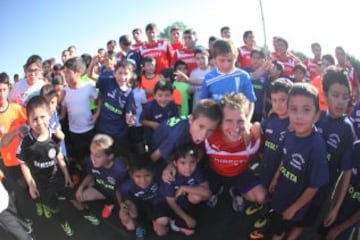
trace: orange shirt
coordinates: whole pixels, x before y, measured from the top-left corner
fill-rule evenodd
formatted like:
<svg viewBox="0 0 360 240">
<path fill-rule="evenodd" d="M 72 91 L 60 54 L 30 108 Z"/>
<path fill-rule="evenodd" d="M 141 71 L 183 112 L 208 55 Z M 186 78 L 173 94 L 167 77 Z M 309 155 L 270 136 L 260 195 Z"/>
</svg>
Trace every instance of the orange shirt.
<svg viewBox="0 0 360 240">
<path fill-rule="evenodd" d="M 151 79 L 146 78 L 145 74 L 144 76 L 143 74 L 141 80 L 140 88 L 144 89 L 145 91 L 149 91 L 149 90 L 153 91 L 157 82 L 159 81 L 160 77 L 158 74 L 154 74 L 156 75 Z M 153 100 L 153 96 L 149 96 L 147 98 L 148 103 L 149 101 Z"/>
<path fill-rule="evenodd" d="M 182 96 L 180 90 L 175 88 L 172 95 L 173 100 L 177 106 L 181 106 L 182 104 Z"/>
<path fill-rule="evenodd" d="M 321 77 L 320 75 L 316 77 L 309 83 L 316 87 L 319 93 L 319 98 L 320 110 L 324 110 L 324 111 L 328 109 L 328 108 L 325 96 L 322 85 L 322 75 Z"/>
<path fill-rule="evenodd" d="M 4 112 L 0 112 L 0 125 L 4 128 L 5 132 L 9 132 L 14 130 L 18 128 L 22 125 L 26 123 L 26 114 L 24 108 L 18 104 L 14 103 L 10 103 L 8 108 Z M 9 145 L 0 149 L 4 164 L 7 167 L 16 166 L 20 165 L 16 157 L 16 153 L 18 146 L 20 142 L 20 137 L 18 136 L 11 141 Z"/>
</svg>

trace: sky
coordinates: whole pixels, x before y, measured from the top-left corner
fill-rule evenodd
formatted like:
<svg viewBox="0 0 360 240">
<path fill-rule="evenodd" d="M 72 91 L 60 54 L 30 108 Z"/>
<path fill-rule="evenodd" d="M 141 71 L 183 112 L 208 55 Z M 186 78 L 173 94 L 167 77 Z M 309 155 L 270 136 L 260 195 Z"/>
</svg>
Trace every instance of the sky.
<svg viewBox="0 0 360 240">
<path fill-rule="evenodd" d="M 59 63 L 62 50 L 66 49 L 70 45 L 76 45 L 79 54 L 86 53 L 94 55 L 99 47 L 106 47 L 106 42 L 112 39 L 117 40 L 122 34 L 131 34 L 132 29 L 139 27 L 144 29 L 147 23 L 155 22 L 160 30 L 177 21 L 183 22 L 187 26 L 194 29 L 198 35 L 198 43 L 207 46 L 207 40 L 210 35 L 219 36 L 221 26 L 230 26 L 233 40 L 237 46 L 242 46 L 242 33 L 247 30 L 253 30 L 257 44 L 262 47 L 265 42 L 260 6 L 260 0 L 195 0 L 141 0 L 135 1 L 113 0 L 89 0 L 85 1 L 75 0 L 47 1 L 39 0 L 0 0 L 0 7 L 0 72 L 5 71 L 12 77 L 15 72 L 23 76 L 22 67 L 30 55 L 39 54 L 44 60 L 54 56 Z M 359 33 L 356 33 L 359 12 L 357 0 L 262 0 L 267 40 L 267 44 L 272 51 L 271 40 L 273 36 L 281 36 L 288 40 L 290 50 L 300 51 L 311 57 L 310 43 L 319 42 L 322 46 L 323 54 L 334 54 L 335 47 L 339 45 L 344 47 L 345 51 L 360 59 L 359 44 Z"/>
</svg>

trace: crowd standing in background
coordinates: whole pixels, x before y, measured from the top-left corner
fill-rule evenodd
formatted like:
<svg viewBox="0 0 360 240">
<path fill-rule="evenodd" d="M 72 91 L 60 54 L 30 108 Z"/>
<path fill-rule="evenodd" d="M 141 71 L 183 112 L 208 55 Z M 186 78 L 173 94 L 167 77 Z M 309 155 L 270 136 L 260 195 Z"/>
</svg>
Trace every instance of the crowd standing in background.
<svg viewBox="0 0 360 240">
<path fill-rule="evenodd" d="M 19 239 L 32 239 L 28 224 L 24 223 L 25 216 L 8 209 L 16 207 L 15 184 L 28 191 L 38 215 L 49 219 L 54 214 L 67 237 L 77 233 L 59 207 L 59 196 L 69 200 L 90 224 L 97 225 L 102 221 L 86 206 L 87 201 L 105 200 L 101 216 L 105 219 L 115 214 L 124 228 L 135 233 L 136 239 L 145 239 L 149 230 L 160 236 L 166 236 L 170 230 L 189 236 L 195 234 L 198 226 L 196 208 L 204 202 L 210 210 L 215 207 L 222 193 L 227 190 L 232 198 L 232 207 L 235 212 L 243 212 L 248 216 L 260 213 L 260 218 L 255 221 L 248 239 L 296 239 L 311 226 L 313 239 L 349 239 L 352 232 L 360 224 L 360 142 L 356 140 L 360 135 L 359 79 L 354 67 L 350 64 L 342 47 L 336 47 L 334 54 L 322 55 L 320 43 L 310 44 L 314 57 L 301 61 L 289 51 L 289 44 L 284 37 L 273 37 L 273 51 L 268 56 L 255 43 L 255 33 L 249 30 L 243 33 L 244 45 L 237 47 L 231 40 L 231 29 L 227 26 L 220 28 L 221 38 L 209 37 L 209 46 L 197 46 L 197 35 L 194 29 L 181 30 L 177 25 L 170 29 L 171 41 L 157 38 L 158 32 L 156 24 L 150 22 L 144 29 L 136 28 L 129 34 L 120 35 L 118 42 L 110 39 L 104 48 L 99 48 L 95 56 L 78 53 L 75 46 L 70 46 L 61 53 L 62 63 L 56 63 L 54 58 L 44 60 L 38 55 L 31 55 L 24 65 L 24 78 L 15 73 L 13 86 L 6 72 L 0 73 L 0 145 L 6 183 L 0 185 L 0 225 Z"/>
</svg>

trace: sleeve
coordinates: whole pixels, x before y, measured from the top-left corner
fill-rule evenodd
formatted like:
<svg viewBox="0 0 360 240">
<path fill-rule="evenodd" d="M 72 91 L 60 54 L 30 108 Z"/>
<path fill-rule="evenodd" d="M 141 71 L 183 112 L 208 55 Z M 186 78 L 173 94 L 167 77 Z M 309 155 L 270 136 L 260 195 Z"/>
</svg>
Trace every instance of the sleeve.
<svg viewBox="0 0 360 240">
<path fill-rule="evenodd" d="M 17 149 L 16 155 L 17 159 L 21 162 L 26 162 L 26 156 L 28 156 L 27 152 L 26 143 L 26 138 L 23 138 L 20 143 Z"/>
<path fill-rule="evenodd" d="M 26 123 L 27 119 L 26 110 L 23 106 L 19 105 L 18 104 L 19 108 L 17 120 L 21 123 L 20 124 Z"/>
<path fill-rule="evenodd" d="M 244 85 L 243 86 L 244 95 L 250 100 L 248 101 L 254 102 L 256 101 L 256 97 L 255 94 L 250 77 L 247 73 L 246 73 L 243 78 Z"/>
<path fill-rule="evenodd" d="M 319 187 L 323 186 L 329 182 L 329 168 L 328 163 L 326 157 L 326 147 L 324 142 L 319 139 L 318 142 L 313 142 L 313 146 L 309 161 L 309 187 L 319 188 Z"/>
<path fill-rule="evenodd" d="M 349 120 L 347 125 L 345 126 L 346 128 L 344 132 L 345 132 L 343 139 L 344 141 L 342 145 L 343 152 L 342 156 L 340 160 L 340 166 L 339 166 L 342 171 L 351 169 L 354 166 L 353 161 L 356 159 L 352 159 L 352 147 L 355 140 L 356 139 L 354 130 L 350 120 Z"/>
<path fill-rule="evenodd" d="M 173 60 L 172 60 L 174 56 L 174 51 L 170 43 L 168 41 L 167 43 L 167 57 L 169 65 L 171 64 Z"/>
<path fill-rule="evenodd" d="M 171 197 L 171 198 L 175 197 L 176 193 L 175 186 L 174 188 L 173 184 L 170 184 L 164 183 L 163 188 L 165 198 L 166 197 Z"/>
<path fill-rule="evenodd" d="M 126 100 L 126 102 L 125 109 L 126 113 L 136 113 L 136 108 L 133 92 L 131 91 L 128 96 Z"/>
<path fill-rule="evenodd" d="M 89 84 L 90 90 L 90 94 L 93 99 L 97 99 L 99 94 L 98 95 L 98 91 L 96 87 L 92 85 Z"/>
<path fill-rule="evenodd" d="M 207 79 L 208 81 L 207 75 L 206 75 L 202 83 L 201 93 L 200 95 L 200 99 L 205 99 L 209 98 L 209 93 L 207 83 Z"/>
<path fill-rule="evenodd" d="M 145 104 L 147 101 L 146 94 L 144 90 L 142 88 L 141 91 L 141 98 L 140 96 L 141 101 L 140 99 L 141 104 Z"/>
</svg>

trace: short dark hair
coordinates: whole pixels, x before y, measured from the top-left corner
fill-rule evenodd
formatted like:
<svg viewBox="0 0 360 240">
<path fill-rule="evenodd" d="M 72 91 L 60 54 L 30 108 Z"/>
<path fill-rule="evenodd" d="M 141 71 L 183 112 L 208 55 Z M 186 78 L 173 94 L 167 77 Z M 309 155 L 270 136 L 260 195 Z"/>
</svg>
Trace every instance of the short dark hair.
<svg viewBox="0 0 360 240">
<path fill-rule="evenodd" d="M 290 89 L 293 85 L 293 82 L 286 78 L 281 77 L 281 78 L 276 79 L 275 81 L 271 83 L 270 90 L 270 95 L 274 93 L 282 92 L 288 94 L 288 93 Z"/>
<path fill-rule="evenodd" d="M 200 117 L 201 116 L 203 116 L 213 121 L 217 122 L 221 122 L 222 118 L 222 112 L 220 107 L 214 100 L 210 99 L 203 99 L 199 101 L 199 102 L 195 107 L 191 115 L 194 120 Z"/>
<path fill-rule="evenodd" d="M 295 70 L 299 70 L 305 74 L 307 73 L 307 69 L 305 65 L 303 63 L 299 63 L 295 65 L 294 70 L 295 72 Z"/>
<path fill-rule="evenodd" d="M 200 155 L 199 152 L 200 154 L 199 148 L 193 143 L 189 143 L 187 144 L 183 144 L 178 146 L 174 151 L 172 158 L 174 162 L 177 162 L 180 158 L 184 158 L 188 156 L 190 156 L 196 159 L 199 159 Z"/>
<path fill-rule="evenodd" d="M 23 67 L 25 68 L 23 69 L 27 69 L 30 65 L 35 63 L 37 65 L 40 67 L 42 67 L 42 58 L 38 55 L 31 55 L 27 60 Z"/>
<path fill-rule="evenodd" d="M 57 96 L 56 91 L 53 85 L 51 84 L 47 84 L 43 85 L 43 86 L 40 91 L 40 95 L 43 97 L 50 97 Z"/>
<path fill-rule="evenodd" d="M 176 70 L 179 66 L 184 65 L 187 67 L 188 67 L 186 63 L 187 62 L 181 61 L 183 60 L 179 60 L 177 61 L 176 61 L 174 65 L 174 69 Z"/>
<path fill-rule="evenodd" d="M 140 28 L 136 28 L 132 30 L 132 34 L 136 33 L 134 32 L 138 32 L 142 33 L 142 30 Z"/>
<path fill-rule="evenodd" d="M 279 42 L 280 41 L 284 43 L 287 49 L 289 47 L 288 42 L 285 38 L 279 37 L 278 36 L 276 41 Z"/>
<path fill-rule="evenodd" d="M 167 80 L 160 79 L 156 84 L 154 88 L 154 93 L 155 95 L 157 91 L 170 91 L 172 94 L 173 90 L 173 87 L 171 82 L 169 81 L 165 81 Z"/>
<path fill-rule="evenodd" d="M 223 26 L 224 27 L 221 27 L 220 31 L 222 34 L 225 30 L 226 31 L 230 30 L 230 27 L 228 26 Z"/>
<path fill-rule="evenodd" d="M 116 46 L 116 41 L 114 40 L 109 40 L 106 45 L 108 45 L 106 46 L 112 45 Z"/>
<path fill-rule="evenodd" d="M 128 35 L 123 35 L 119 37 L 119 44 L 122 45 L 127 46 L 127 47 L 132 45 L 132 41 L 130 36 Z"/>
<path fill-rule="evenodd" d="M 146 33 L 148 31 L 156 31 L 157 29 L 157 25 L 154 23 L 150 23 L 146 25 L 145 29 Z"/>
<path fill-rule="evenodd" d="M 40 108 L 45 108 L 50 114 L 50 109 L 47 101 L 41 96 L 35 96 L 31 98 L 26 105 L 26 108 L 27 116 L 31 116 L 30 115 L 35 109 Z"/>
<path fill-rule="evenodd" d="M 69 59 L 65 62 L 64 66 L 69 69 L 75 72 L 79 72 L 81 75 L 85 72 L 86 68 L 84 61 L 81 57 L 74 57 Z"/>
<path fill-rule="evenodd" d="M 150 157 L 149 153 L 130 153 L 129 156 L 129 173 L 132 174 L 135 172 L 135 171 L 144 169 L 150 172 L 154 172 L 155 167 L 153 162 L 151 158 Z"/>
<path fill-rule="evenodd" d="M 10 80 L 8 74 L 5 72 L 1 72 L 0 75 L 0 83 L 3 84 L 8 84 L 6 85 L 10 86 Z"/>
<path fill-rule="evenodd" d="M 333 84 L 337 83 L 346 87 L 349 91 L 350 94 L 351 90 L 351 86 L 349 82 L 348 76 L 346 70 L 345 70 L 342 68 L 334 66 L 330 66 L 326 69 L 322 82 L 323 90 L 326 96 L 328 93 L 330 88 Z"/>
<path fill-rule="evenodd" d="M 207 54 L 205 55 L 209 56 L 209 51 L 206 49 L 202 47 L 198 47 L 200 48 L 195 48 L 194 52 L 194 56 L 196 56 L 198 54 Z"/>
<path fill-rule="evenodd" d="M 147 56 L 143 58 L 142 61 L 142 65 L 146 65 L 144 64 L 148 62 L 151 63 L 155 62 L 156 64 L 156 59 L 152 57 L 148 56 Z"/>
<path fill-rule="evenodd" d="M 300 82 L 296 82 L 298 83 L 294 83 L 292 87 L 290 89 L 288 95 L 288 104 L 289 104 L 291 97 L 299 95 L 301 96 L 305 96 L 310 98 L 313 99 L 316 110 L 317 111 L 319 111 L 319 97 L 318 90 L 312 85 L 308 83 Z"/>
<path fill-rule="evenodd" d="M 326 54 L 322 56 L 321 59 L 324 59 L 328 61 L 331 65 L 335 65 L 335 61 L 334 57 L 330 54 Z"/>
<path fill-rule="evenodd" d="M 250 57 L 253 57 L 253 55 L 258 54 L 259 54 L 262 59 L 265 59 L 265 55 L 263 51 L 260 49 L 253 49 L 250 54 Z"/>
<path fill-rule="evenodd" d="M 219 55 L 228 54 L 230 53 L 234 55 L 237 55 L 237 49 L 233 42 L 231 41 L 221 39 L 214 41 L 213 50 L 213 56 L 216 57 Z"/>
<path fill-rule="evenodd" d="M 243 34 L 243 40 L 244 40 L 251 34 L 253 34 L 253 31 L 249 30 L 247 32 L 246 30 Z"/>
</svg>

